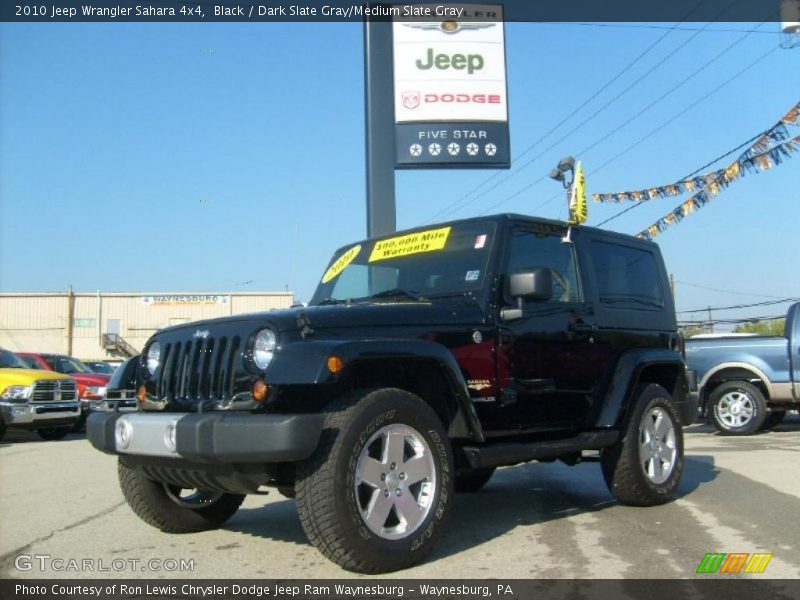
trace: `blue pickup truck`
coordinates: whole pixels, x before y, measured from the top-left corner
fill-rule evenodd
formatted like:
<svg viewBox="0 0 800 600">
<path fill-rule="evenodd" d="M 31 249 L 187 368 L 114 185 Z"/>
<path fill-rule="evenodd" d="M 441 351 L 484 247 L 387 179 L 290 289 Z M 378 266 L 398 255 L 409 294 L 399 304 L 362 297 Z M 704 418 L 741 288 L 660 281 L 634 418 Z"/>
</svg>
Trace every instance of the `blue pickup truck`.
<svg viewBox="0 0 800 600">
<path fill-rule="evenodd" d="M 719 432 L 730 435 L 749 435 L 775 426 L 783 420 L 786 411 L 800 409 L 800 302 L 790 306 L 786 319 L 785 337 L 759 336 L 738 337 L 692 338 L 686 341 L 686 368 L 696 376 L 701 414 L 710 417 Z"/>
</svg>

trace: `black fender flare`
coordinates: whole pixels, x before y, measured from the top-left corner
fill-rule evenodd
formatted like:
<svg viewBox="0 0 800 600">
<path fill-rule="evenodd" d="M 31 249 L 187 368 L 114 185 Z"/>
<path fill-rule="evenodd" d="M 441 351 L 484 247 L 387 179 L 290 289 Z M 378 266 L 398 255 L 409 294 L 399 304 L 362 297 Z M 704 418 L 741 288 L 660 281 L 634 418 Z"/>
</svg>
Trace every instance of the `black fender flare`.
<svg viewBox="0 0 800 600">
<path fill-rule="evenodd" d="M 608 383 L 603 392 L 601 405 L 595 426 L 599 428 L 610 428 L 620 426 L 629 411 L 633 394 L 640 381 L 643 371 L 649 367 L 660 366 L 676 367 L 677 372 L 673 397 L 674 402 L 684 402 L 688 389 L 685 371 L 685 364 L 681 355 L 678 351 L 663 349 L 642 348 L 624 352 L 617 361 Z"/>
<path fill-rule="evenodd" d="M 344 361 L 343 375 L 356 364 L 371 361 L 402 360 L 423 360 L 438 366 L 446 380 L 451 393 L 448 399 L 448 409 L 452 417 L 448 431 L 451 438 L 464 438 L 476 441 L 485 441 L 481 425 L 472 403 L 465 379 L 453 354 L 445 346 L 428 340 L 379 338 L 371 340 L 308 340 L 288 343 L 280 348 L 265 374 L 265 380 L 271 385 L 307 385 L 335 383 L 339 377 L 329 371 L 327 363 L 329 357 L 337 356 Z"/>
</svg>

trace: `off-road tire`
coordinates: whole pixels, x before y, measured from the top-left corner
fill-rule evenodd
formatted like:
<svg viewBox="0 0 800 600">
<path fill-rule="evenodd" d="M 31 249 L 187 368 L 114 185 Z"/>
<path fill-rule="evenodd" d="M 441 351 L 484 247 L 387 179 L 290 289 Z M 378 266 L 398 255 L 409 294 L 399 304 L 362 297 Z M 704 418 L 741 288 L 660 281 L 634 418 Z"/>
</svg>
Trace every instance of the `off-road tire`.
<svg viewBox="0 0 800 600">
<path fill-rule="evenodd" d="M 68 434 L 72 432 L 72 427 L 61 427 L 57 428 L 50 428 L 38 429 L 37 432 L 41 439 L 48 441 L 56 441 L 61 440 L 67 436 Z"/>
<path fill-rule="evenodd" d="M 456 493 L 473 493 L 478 491 L 484 487 L 489 481 L 495 472 L 495 468 L 478 469 L 457 475 L 455 481 L 455 489 Z"/>
<path fill-rule="evenodd" d="M 7 428 L 4 422 L 0 418 L 0 442 L 3 439 L 6 432 Z"/>
<path fill-rule="evenodd" d="M 762 431 L 766 431 L 771 429 L 775 427 L 781 423 L 784 419 L 787 411 L 770 411 L 767 415 L 761 428 Z"/>
<path fill-rule="evenodd" d="M 166 533 L 193 533 L 217 528 L 234 515 L 246 496 L 238 494 L 222 494 L 216 501 L 198 509 L 189 508 L 179 505 L 169 497 L 163 484 L 149 479 L 141 472 L 124 464 L 124 458 L 118 461 L 118 473 L 121 489 L 128 504 L 135 514 L 148 524 Z"/>
<path fill-rule="evenodd" d="M 298 467 L 295 487 L 299 517 L 310 542 L 328 559 L 348 570 L 363 573 L 382 573 L 410 567 L 424 559 L 443 530 L 453 502 L 454 468 L 452 449 L 441 421 L 433 410 L 417 396 L 399 389 L 385 388 L 374 390 L 359 390 L 333 403 L 328 407 L 322 435 L 315 453 Z M 415 530 L 400 539 L 387 539 L 374 533 L 362 518 L 356 494 L 356 469 L 361 451 L 374 434 L 392 424 L 401 424 L 412 428 L 423 437 L 432 457 L 436 481 L 427 515 Z"/>
<path fill-rule="evenodd" d="M 623 437 L 612 446 L 601 451 L 601 464 L 603 476 L 610 491 L 620 503 L 635 506 L 653 506 L 663 504 L 672 499 L 683 470 L 683 436 L 679 416 L 674 407 L 669 394 L 663 387 L 657 384 L 644 384 L 637 388 L 634 395 L 632 409 L 627 416 L 622 433 Z M 674 433 L 676 454 L 669 477 L 662 483 L 655 483 L 648 478 L 640 459 L 640 439 L 644 425 L 643 418 L 652 409 L 657 407 L 663 409 L 664 414 L 671 420 Z"/>
<path fill-rule="evenodd" d="M 722 435 L 741 436 L 756 434 L 762 427 L 768 414 L 766 399 L 760 390 L 750 383 L 742 381 L 728 381 L 717 386 L 709 396 L 709 404 L 711 408 L 711 416 L 715 427 Z M 720 416 L 720 405 L 727 394 L 737 393 L 745 395 L 753 407 L 753 415 L 747 422 L 740 426 L 732 426 L 726 423 Z"/>
</svg>

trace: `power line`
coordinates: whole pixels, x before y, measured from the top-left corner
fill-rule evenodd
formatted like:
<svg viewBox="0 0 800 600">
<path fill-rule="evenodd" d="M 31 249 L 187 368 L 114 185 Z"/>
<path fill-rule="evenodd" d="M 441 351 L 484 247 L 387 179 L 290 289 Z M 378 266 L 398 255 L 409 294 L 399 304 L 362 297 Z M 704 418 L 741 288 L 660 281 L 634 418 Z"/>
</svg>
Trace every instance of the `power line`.
<svg viewBox="0 0 800 600">
<path fill-rule="evenodd" d="M 593 175 L 640 144 L 649 139 L 656 133 L 676 120 L 695 106 L 704 101 L 754 66 L 779 48 L 776 46 L 725 81 L 717 86 L 708 93 L 682 110 L 662 124 L 648 133 L 637 141 L 592 171 L 587 175 Z M 577 155 L 581 155 L 600 144 L 623 128 L 709 66 L 727 52 L 751 34 L 746 34 L 698 69 L 691 75 L 676 85 L 638 113 L 592 144 L 579 151 Z M 515 198 L 535 185 L 548 177 L 544 175 L 538 179 L 522 188 L 513 194 L 491 206 L 489 211 Z M 557 194 L 537 208 L 541 207 L 555 200 L 561 194 Z M 604 224 L 620 215 L 615 216 L 602 222 L 599 226 Z M 623 213 L 634 208 L 628 207 Z M 638 206 L 641 202 L 632 206 Z"/>
<path fill-rule="evenodd" d="M 731 28 L 705 28 L 668 26 L 664 25 L 626 24 L 600 23 L 565 22 L 541 22 L 541 24 L 551 25 L 582 26 L 586 27 L 605 28 L 638 29 L 646 29 L 688 31 L 721 32 L 736 33 L 741 33 L 748 32 L 771 35 L 780 35 L 781 31 L 772 31 L 754 30 Z"/>
<path fill-rule="evenodd" d="M 655 66 L 607 103 L 587 119 L 571 130 L 559 140 L 517 169 L 509 173 L 499 181 L 468 202 L 459 207 L 460 202 L 500 175 L 501 171 L 497 171 L 475 187 L 433 215 L 427 222 L 431 222 L 441 215 L 446 216 L 482 197 L 518 173 L 564 140 L 587 123 L 635 86 L 672 56 L 693 40 L 700 33 L 697 33 L 671 52 Z M 672 30 L 668 30 L 620 71 L 546 133 L 539 138 L 513 159 L 515 161 L 520 159 L 559 128 L 621 77 L 670 34 Z M 679 23 L 686 19 L 707 0 L 702 0 L 683 17 Z M 728 7 L 719 14 L 718 18 L 740 0 L 734 0 Z"/>
<path fill-rule="evenodd" d="M 755 307 L 768 306 L 779 304 L 796 302 L 800 301 L 800 298 L 785 298 L 785 299 L 765 301 L 756 303 L 717 307 L 707 307 L 695 309 L 675 311 L 678 313 L 684 314 L 689 313 L 697 313 L 711 311 L 716 311 L 740 309 Z"/>
<path fill-rule="evenodd" d="M 636 142 L 608 160 L 599 167 L 590 173 L 590 175 L 595 173 L 617 159 L 626 154 L 639 145 L 651 137 L 653 134 L 662 129 L 697 105 L 704 101 L 725 86 L 742 75 L 774 52 L 780 48 L 776 46 L 761 56 L 704 96 L 699 99 L 688 106 L 669 120 L 640 139 Z M 615 219 L 636 207 L 646 203 L 648 201 L 642 201 L 629 207 L 596 225 L 599 227 Z"/>
<path fill-rule="evenodd" d="M 678 325 L 682 327 L 715 324 L 734 324 L 749 323 L 759 321 L 768 321 L 785 319 L 785 315 L 780 315 L 776 316 L 767 316 L 738 319 L 716 319 L 708 320 L 686 321 L 678 321 Z"/>
<path fill-rule="evenodd" d="M 604 91 L 630 69 L 664 39 L 671 33 L 668 31 L 642 52 L 620 71 L 590 96 L 580 105 L 573 110 L 546 133 L 524 149 L 520 154 L 514 157 L 512 162 L 519 160 L 559 128 Z M 495 173 L 454 201 L 433 215 L 429 221 L 436 219 L 439 215 L 448 214 L 448 210 L 457 206 L 463 200 L 497 177 L 502 171 L 496 171 Z M 509 173 L 506 177 L 484 192 L 484 194 L 494 189 L 513 175 Z"/>
<path fill-rule="evenodd" d="M 744 292 L 711 287 L 699 284 L 697 284 L 680 280 L 676 280 L 676 283 L 705 290 L 734 295 L 757 297 L 761 297 L 773 299 L 781 298 L 780 296 L 776 296 Z"/>
</svg>

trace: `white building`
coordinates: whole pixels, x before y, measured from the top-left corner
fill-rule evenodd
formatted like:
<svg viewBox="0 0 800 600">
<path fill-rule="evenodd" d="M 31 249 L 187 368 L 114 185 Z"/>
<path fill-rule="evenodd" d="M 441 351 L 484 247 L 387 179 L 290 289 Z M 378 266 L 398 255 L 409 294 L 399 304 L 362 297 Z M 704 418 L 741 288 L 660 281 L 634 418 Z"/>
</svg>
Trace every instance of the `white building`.
<svg viewBox="0 0 800 600">
<path fill-rule="evenodd" d="M 86 360 L 122 358 L 139 353 L 150 336 L 159 329 L 167 326 L 204 319 L 286 308 L 294 303 L 294 295 L 288 292 L 156 293 L 80 293 L 62 292 L 58 293 L 0 293 L 0 347 L 13 351 L 22 351 L 66 354 Z"/>
</svg>

